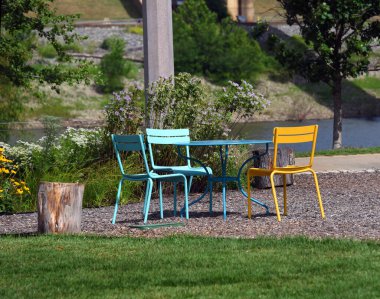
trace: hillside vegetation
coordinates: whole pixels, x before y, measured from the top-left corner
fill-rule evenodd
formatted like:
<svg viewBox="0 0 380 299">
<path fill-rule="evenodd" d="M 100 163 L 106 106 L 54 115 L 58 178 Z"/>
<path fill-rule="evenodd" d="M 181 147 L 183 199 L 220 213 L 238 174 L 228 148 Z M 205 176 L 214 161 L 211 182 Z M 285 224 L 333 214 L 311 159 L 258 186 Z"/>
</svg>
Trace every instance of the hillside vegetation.
<svg viewBox="0 0 380 299">
<path fill-rule="evenodd" d="M 73 0 L 56 0 L 53 5 L 57 10 L 58 13 L 66 15 L 69 14 L 80 14 L 82 20 L 103 20 L 104 18 L 115 19 L 140 18 L 142 17 L 141 12 L 133 3 L 131 0 L 96 0 L 98 1 L 84 0 L 79 1 Z M 277 0 L 255 0 L 255 14 L 256 18 L 263 19 L 270 21 L 281 21 L 280 10 Z"/>
<path fill-rule="evenodd" d="M 57 0 L 52 4 L 59 14 L 69 15 L 67 14 L 80 14 L 80 20 L 103 20 L 104 18 L 115 19 L 141 18 L 141 13 L 131 0 L 98 0 L 94 1 L 90 0 Z"/>
</svg>

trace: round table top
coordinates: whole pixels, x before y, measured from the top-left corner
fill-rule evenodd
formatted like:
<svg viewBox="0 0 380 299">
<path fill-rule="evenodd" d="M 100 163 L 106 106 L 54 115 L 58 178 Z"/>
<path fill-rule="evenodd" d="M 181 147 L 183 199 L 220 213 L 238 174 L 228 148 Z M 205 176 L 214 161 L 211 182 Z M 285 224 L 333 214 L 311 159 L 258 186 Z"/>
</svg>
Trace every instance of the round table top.
<svg viewBox="0 0 380 299">
<path fill-rule="evenodd" d="M 198 141 L 182 142 L 174 143 L 175 145 L 182 146 L 215 146 L 232 145 L 236 145 L 257 144 L 269 144 L 273 142 L 270 140 L 200 140 Z"/>
</svg>

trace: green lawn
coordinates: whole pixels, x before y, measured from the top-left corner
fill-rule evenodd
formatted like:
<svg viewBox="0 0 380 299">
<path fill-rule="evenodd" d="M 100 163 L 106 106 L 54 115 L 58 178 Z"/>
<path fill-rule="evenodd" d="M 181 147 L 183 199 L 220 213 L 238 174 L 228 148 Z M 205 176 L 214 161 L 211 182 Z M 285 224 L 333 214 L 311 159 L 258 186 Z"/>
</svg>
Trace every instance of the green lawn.
<svg viewBox="0 0 380 299">
<path fill-rule="evenodd" d="M 79 236 L 33 236 L 29 237 L 1 237 L 0 242 L 0 298 L 380 298 L 380 243 L 343 240 L 312 240 L 304 238 L 286 238 L 282 239 L 260 238 L 252 240 L 191 237 L 176 237 L 153 239 L 114 238 Z"/>
<path fill-rule="evenodd" d="M 347 147 L 347 148 L 336 149 L 326 150 L 317 151 L 315 154 L 317 156 L 326 156 L 345 155 L 350 155 L 367 154 L 371 154 L 380 153 L 380 147 L 357 148 L 355 148 Z M 296 152 L 296 156 L 299 157 L 307 157 L 311 154 L 308 152 Z"/>
</svg>

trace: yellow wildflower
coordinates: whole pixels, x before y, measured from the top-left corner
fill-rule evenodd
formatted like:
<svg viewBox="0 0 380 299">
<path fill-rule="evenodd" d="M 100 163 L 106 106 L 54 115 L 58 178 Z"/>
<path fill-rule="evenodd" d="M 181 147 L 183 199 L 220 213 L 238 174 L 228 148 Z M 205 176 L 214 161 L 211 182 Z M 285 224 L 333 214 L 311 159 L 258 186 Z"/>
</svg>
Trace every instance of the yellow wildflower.
<svg viewBox="0 0 380 299">
<path fill-rule="evenodd" d="M 23 186 L 23 187 L 25 191 L 29 191 L 30 190 L 27 186 Z"/>
<path fill-rule="evenodd" d="M 26 184 L 25 181 L 20 181 L 21 184 L 25 185 Z"/>
<path fill-rule="evenodd" d="M 19 186 L 21 184 L 19 182 L 15 181 L 13 182 L 15 186 Z"/>
<path fill-rule="evenodd" d="M 0 147 L 0 152 L 4 152 L 4 148 L 2 147 Z"/>
<path fill-rule="evenodd" d="M 16 188 L 16 193 L 19 194 L 23 194 L 23 190 L 19 188 L 17 190 Z"/>
<path fill-rule="evenodd" d="M 11 170 L 12 175 L 13 174 L 16 174 L 17 172 L 13 170 Z"/>
<path fill-rule="evenodd" d="M 3 168 L 3 172 L 7 174 L 9 174 L 9 170 L 5 168 Z"/>
<path fill-rule="evenodd" d="M 2 191 L 4 190 L 0 189 L 0 193 L 4 192 Z"/>
</svg>

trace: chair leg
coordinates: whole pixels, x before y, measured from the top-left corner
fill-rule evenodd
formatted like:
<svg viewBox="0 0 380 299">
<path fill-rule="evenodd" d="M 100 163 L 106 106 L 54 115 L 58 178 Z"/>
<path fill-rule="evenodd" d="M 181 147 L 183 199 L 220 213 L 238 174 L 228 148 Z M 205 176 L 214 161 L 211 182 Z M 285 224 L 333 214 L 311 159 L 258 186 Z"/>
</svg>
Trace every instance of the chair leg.
<svg viewBox="0 0 380 299">
<path fill-rule="evenodd" d="M 209 180 L 208 182 L 209 192 L 209 213 L 212 214 L 212 210 L 213 198 L 213 188 L 212 181 Z"/>
<path fill-rule="evenodd" d="M 159 181 L 159 197 L 160 213 L 160 217 L 162 220 L 164 216 L 163 215 L 163 202 L 162 187 L 162 183 L 163 182 Z"/>
<path fill-rule="evenodd" d="M 315 183 L 318 199 L 321 215 L 324 220 L 325 216 L 325 215 L 323 206 L 321 197 L 320 192 L 317 176 L 314 170 L 310 169 L 312 170 L 310 170 L 313 175 Z"/>
<path fill-rule="evenodd" d="M 188 186 L 188 193 L 190 193 L 190 191 L 192 184 L 193 176 L 191 176 L 189 177 Z"/>
<path fill-rule="evenodd" d="M 176 216 L 177 212 L 177 182 L 174 182 L 174 189 L 173 194 L 174 192 L 173 208 L 173 215 Z"/>
<path fill-rule="evenodd" d="M 226 191 L 227 185 L 226 187 L 226 182 L 223 182 L 222 187 L 223 204 L 223 215 L 225 221 L 226 219 Z"/>
<path fill-rule="evenodd" d="M 117 212 L 118 211 L 118 207 L 120 199 L 122 186 L 124 180 L 122 178 L 119 183 L 118 190 L 117 194 L 116 199 L 115 205 L 113 218 L 112 220 L 112 224 L 115 224 Z"/>
<path fill-rule="evenodd" d="M 251 178 L 249 170 L 248 169 L 247 176 L 247 197 L 248 213 L 248 218 L 251 219 L 252 208 L 251 197 Z"/>
<path fill-rule="evenodd" d="M 149 210 L 151 197 L 153 184 L 153 180 L 149 178 L 147 181 L 148 186 L 147 187 L 148 193 L 147 191 L 146 198 L 146 205 L 144 219 L 144 223 L 148 222 L 147 221 L 148 214 Z"/>
<path fill-rule="evenodd" d="M 144 216 L 146 211 L 147 197 L 147 196 L 149 192 L 149 184 L 147 180 L 145 194 L 144 199 L 143 214 L 143 218 Z"/>
<path fill-rule="evenodd" d="M 286 217 L 287 215 L 287 188 L 286 186 L 287 182 L 286 178 L 286 174 L 283 174 L 283 190 L 284 196 L 283 194 L 284 200 L 284 213 L 283 213 Z"/>
<path fill-rule="evenodd" d="M 184 198 L 185 202 L 185 208 L 186 218 L 188 221 L 189 217 L 189 213 L 188 196 L 190 188 L 187 183 L 187 179 L 188 178 L 184 177 L 184 186 L 185 200 Z"/>
<path fill-rule="evenodd" d="M 281 218 L 279 210 L 277 198 L 276 193 L 274 181 L 274 174 L 276 173 L 271 173 L 270 178 L 271 183 L 272 193 L 274 200 L 275 207 L 278 221 L 280 222 L 281 220 Z"/>
</svg>

